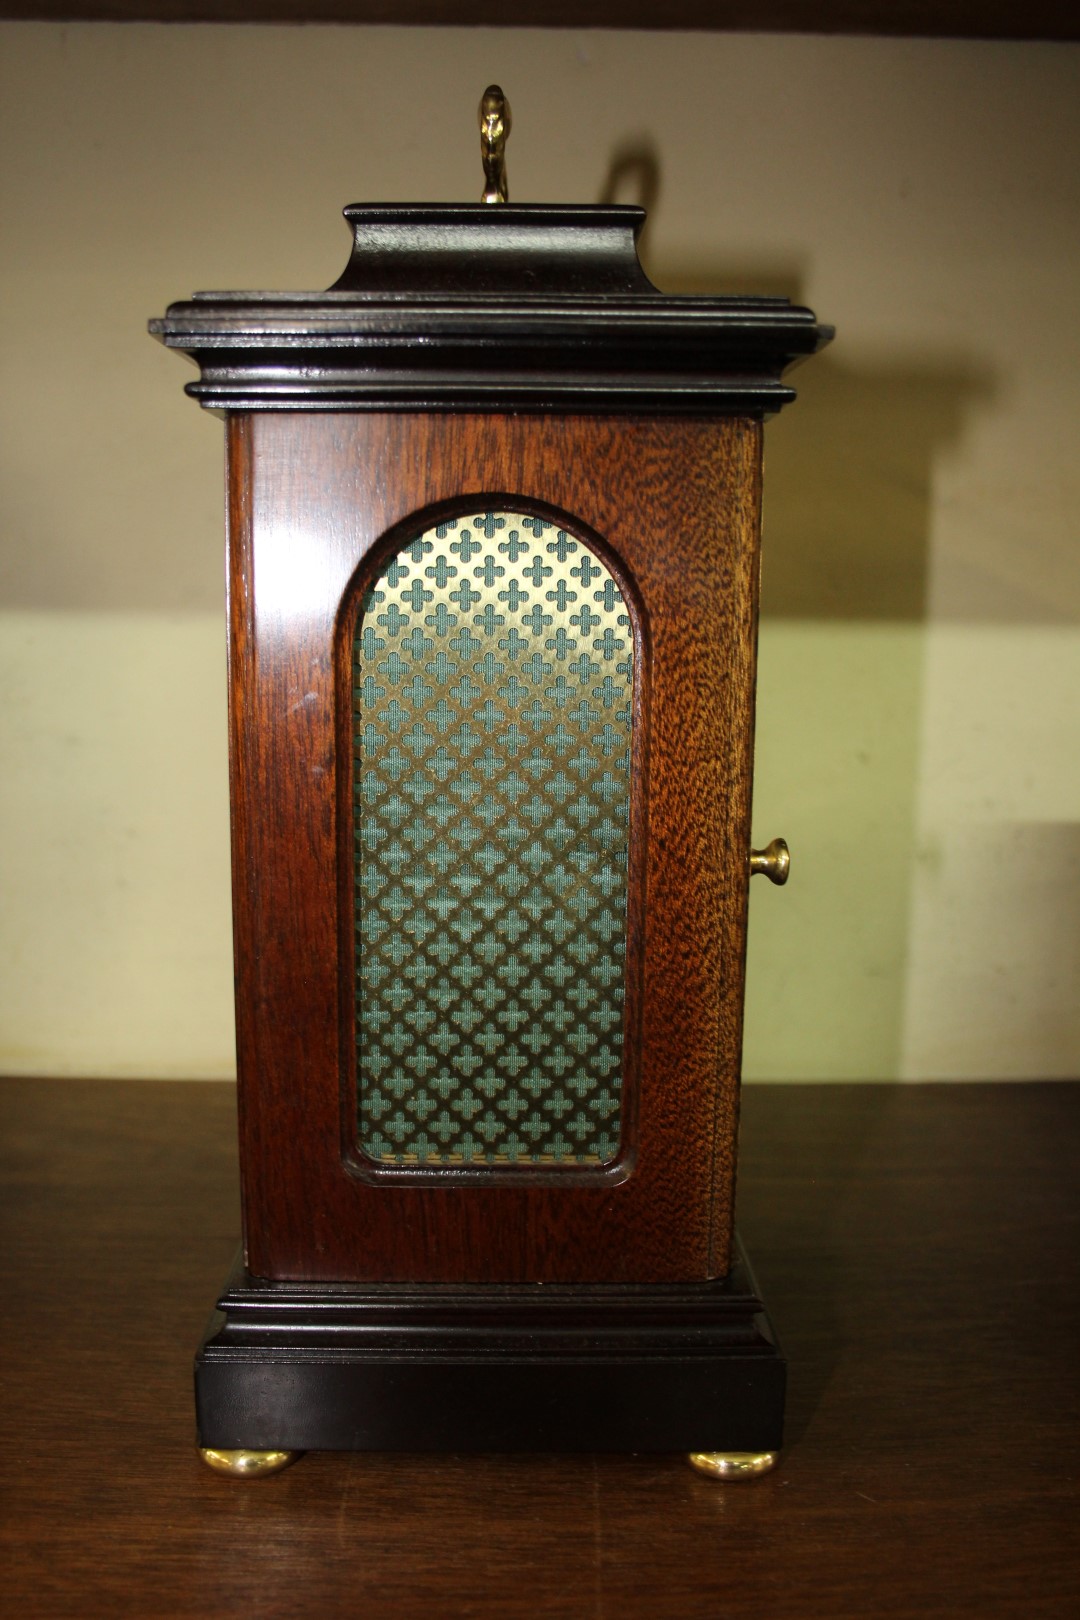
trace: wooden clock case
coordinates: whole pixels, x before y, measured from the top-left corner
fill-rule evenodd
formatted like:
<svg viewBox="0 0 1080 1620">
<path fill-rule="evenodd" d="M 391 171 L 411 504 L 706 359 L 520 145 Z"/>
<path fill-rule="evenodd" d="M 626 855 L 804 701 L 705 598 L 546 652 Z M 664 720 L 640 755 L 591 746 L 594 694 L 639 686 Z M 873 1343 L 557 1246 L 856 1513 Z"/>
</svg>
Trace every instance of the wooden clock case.
<svg viewBox="0 0 1080 1620">
<path fill-rule="evenodd" d="M 172 307 L 150 330 L 200 366 L 188 393 L 227 419 L 229 643 L 236 990 L 244 1249 L 197 1358 L 199 1444 L 217 1448 L 771 1450 L 780 1445 L 785 1367 L 733 1230 L 749 842 L 763 419 L 795 396 L 781 374 L 832 334 L 784 299 L 663 297 L 643 276 L 634 245 L 644 217 L 636 208 L 349 207 L 355 241 L 348 269 L 328 294 L 206 294 Z M 551 1165 L 378 1166 L 356 1144 L 349 631 L 374 568 L 428 522 L 499 509 L 562 525 L 610 568 L 627 600 L 636 660 L 627 896 L 623 1100 L 618 1154 L 592 1169 Z"/>
</svg>

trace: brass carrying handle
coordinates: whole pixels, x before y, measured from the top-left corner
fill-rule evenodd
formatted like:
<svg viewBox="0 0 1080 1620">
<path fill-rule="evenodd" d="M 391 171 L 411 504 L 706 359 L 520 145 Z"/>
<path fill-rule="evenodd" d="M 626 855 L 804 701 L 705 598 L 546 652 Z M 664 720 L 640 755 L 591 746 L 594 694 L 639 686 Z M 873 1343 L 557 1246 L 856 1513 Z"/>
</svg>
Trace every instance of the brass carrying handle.
<svg viewBox="0 0 1080 1620">
<path fill-rule="evenodd" d="M 781 838 L 775 838 L 762 850 L 750 850 L 749 869 L 751 875 L 762 873 L 769 877 L 774 884 L 781 886 L 787 882 L 790 869 L 790 853 L 787 843 Z"/>
<path fill-rule="evenodd" d="M 481 139 L 481 150 L 485 179 L 485 185 L 481 200 L 485 204 L 507 203 L 508 191 L 505 161 L 505 145 L 511 131 L 511 109 L 499 85 L 490 85 L 484 92 L 479 108 L 479 123 Z"/>
</svg>

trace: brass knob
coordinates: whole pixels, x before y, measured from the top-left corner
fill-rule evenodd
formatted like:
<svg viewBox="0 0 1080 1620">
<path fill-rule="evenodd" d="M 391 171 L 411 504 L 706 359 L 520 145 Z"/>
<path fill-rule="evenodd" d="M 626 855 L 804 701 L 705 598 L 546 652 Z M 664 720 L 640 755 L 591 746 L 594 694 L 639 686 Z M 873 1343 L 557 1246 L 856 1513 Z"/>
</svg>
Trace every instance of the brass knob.
<svg viewBox="0 0 1080 1620">
<path fill-rule="evenodd" d="M 782 838 L 774 838 L 764 850 L 750 850 L 749 865 L 751 875 L 764 872 L 776 886 L 787 883 L 790 869 L 790 854 L 788 846 Z"/>
</svg>

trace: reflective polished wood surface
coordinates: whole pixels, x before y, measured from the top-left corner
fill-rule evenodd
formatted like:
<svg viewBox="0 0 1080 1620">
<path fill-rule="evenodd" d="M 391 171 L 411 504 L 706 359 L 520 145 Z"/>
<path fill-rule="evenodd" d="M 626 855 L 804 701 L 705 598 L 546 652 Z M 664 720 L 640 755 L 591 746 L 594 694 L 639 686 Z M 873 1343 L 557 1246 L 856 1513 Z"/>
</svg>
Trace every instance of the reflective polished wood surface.
<svg viewBox="0 0 1080 1620">
<path fill-rule="evenodd" d="M 232 1087 L 212 1084 L 0 1081 L 4 1199 L 2 1526 L 5 1610 L 14 1616 L 198 1616 L 209 1610 L 268 1616 L 651 1616 L 1014 1617 L 1073 1620 L 1080 1588 L 1080 1190 L 1080 1085 L 754 1087 L 745 1093 L 739 1218 L 791 1362 L 788 1442 L 777 1469 L 759 1480 L 726 1486 L 693 1472 L 682 1457 L 309 1455 L 277 1477 L 245 1482 L 214 1474 L 197 1459 L 192 1423 L 191 1358 L 205 1305 L 225 1273 L 239 1234 Z"/>
</svg>

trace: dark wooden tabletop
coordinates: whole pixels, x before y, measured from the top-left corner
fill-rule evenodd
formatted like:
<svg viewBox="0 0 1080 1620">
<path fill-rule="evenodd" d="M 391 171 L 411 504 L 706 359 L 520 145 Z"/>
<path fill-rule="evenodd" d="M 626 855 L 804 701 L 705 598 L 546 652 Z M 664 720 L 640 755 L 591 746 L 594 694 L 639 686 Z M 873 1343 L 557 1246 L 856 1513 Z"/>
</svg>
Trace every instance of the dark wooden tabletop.
<svg viewBox="0 0 1080 1620">
<path fill-rule="evenodd" d="M 1080 1085 L 753 1087 L 745 1093 L 740 1223 L 791 1362 L 788 1446 L 774 1474 L 753 1483 L 721 1485 L 694 1474 L 678 1456 L 505 1457 L 310 1455 L 278 1477 L 244 1484 L 209 1473 L 193 1451 L 191 1357 L 205 1316 L 231 1260 L 238 1230 L 232 1087 L 217 1084 L 3 1081 L 3 1450 L 3 1610 L 13 1616 L 404 1616 L 731 1617 L 1068 1617 L 1080 1615 L 1080 1193 Z"/>
</svg>

